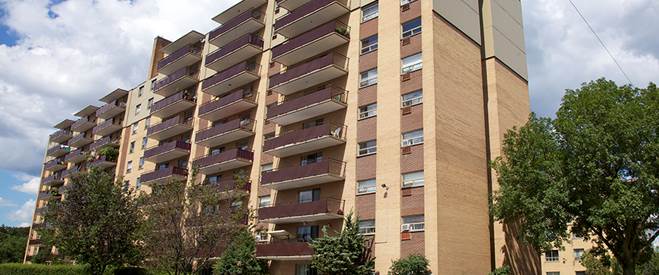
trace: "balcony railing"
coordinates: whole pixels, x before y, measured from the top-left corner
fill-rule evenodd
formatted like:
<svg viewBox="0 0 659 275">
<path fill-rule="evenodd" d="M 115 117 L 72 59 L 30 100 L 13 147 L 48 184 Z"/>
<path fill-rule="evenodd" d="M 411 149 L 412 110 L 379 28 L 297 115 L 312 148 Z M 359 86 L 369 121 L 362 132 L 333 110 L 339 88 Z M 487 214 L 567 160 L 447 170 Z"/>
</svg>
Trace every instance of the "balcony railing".
<svg viewBox="0 0 659 275">
<path fill-rule="evenodd" d="M 60 130 L 50 135 L 50 140 L 54 142 L 61 143 L 62 143 L 68 140 L 72 137 L 72 132 L 67 130 Z"/>
<path fill-rule="evenodd" d="M 215 74 L 212 76 L 202 81 L 202 90 L 207 93 L 217 96 L 227 93 L 238 87 L 241 87 L 258 79 L 259 77 L 260 66 L 252 61 L 245 61 Z"/>
<path fill-rule="evenodd" d="M 182 157 L 190 154 L 191 145 L 187 142 L 180 140 L 170 142 L 154 147 L 145 150 L 144 154 L 144 158 L 156 162 L 162 162 Z"/>
<path fill-rule="evenodd" d="M 157 65 L 158 69 L 159 70 L 160 70 L 176 61 L 185 56 L 189 54 L 192 55 L 198 55 L 201 51 L 200 47 L 197 45 L 188 45 L 176 50 L 164 58 L 159 61 Z"/>
<path fill-rule="evenodd" d="M 98 156 L 91 162 L 90 166 L 98 167 L 104 169 L 116 166 L 117 159 L 105 156 Z"/>
<path fill-rule="evenodd" d="M 116 100 L 112 102 L 107 104 L 106 104 L 97 110 L 96 111 L 96 116 L 103 119 L 108 119 L 117 115 L 125 111 L 126 103 L 125 101 L 118 101 Z"/>
<path fill-rule="evenodd" d="M 118 146 L 119 144 L 119 138 L 115 137 L 107 136 L 102 138 L 95 141 L 90 147 L 93 150 L 97 150 L 105 146 Z"/>
<path fill-rule="evenodd" d="M 343 201 L 336 199 L 325 199 L 316 201 L 304 203 L 298 203 L 278 205 L 270 207 L 260 208 L 258 210 L 258 218 L 263 222 L 279 224 L 281 223 L 308 222 L 340 218 L 343 216 Z"/>
<path fill-rule="evenodd" d="M 147 135 L 160 140 L 164 139 L 183 133 L 192 129 L 192 123 L 193 117 L 178 116 L 169 119 L 158 124 L 150 127 L 147 131 Z"/>
<path fill-rule="evenodd" d="M 71 151 L 71 147 L 70 147 L 66 145 L 57 145 L 47 150 L 47 154 L 48 156 L 59 157 L 68 153 Z"/>
<path fill-rule="evenodd" d="M 186 178 L 188 174 L 188 170 L 183 168 L 175 167 L 168 167 L 151 172 L 141 175 L 140 179 L 142 184 L 147 184 L 164 181 L 177 179 L 181 180 Z"/>
<path fill-rule="evenodd" d="M 271 76 L 269 85 L 270 89 L 282 94 L 286 95 L 327 82 L 341 76 L 347 74 L 348 58 L 336 53 L 330 53 L 308 62 L 297 65 L 288 69 L 284 72 Z"/>
<path fill-rule="evenodd" d="M 65 160 L 66 162 L 73 163 L 78 163 L 86 159 L 88 155 L 88 153 L 87 152 L 82 150 L 83 149 L 77 149 L 70 152 L 70 153 L 66 155 Z"/>
<path fill-rule="evenodd" d="M 310 260 L 314 252 L 309 243 L 295 240 L 289 241 L 275 241 L 265 244 L 256 244 L 256 257 L 261 259 L 274 260 Z"/>
<path fill-rule="evenodd" d="M 84 133 L 80 133 L 69 140 L 68 144 L 73 147 L 79 148 L 89 144 L 93 142 L 93 141 L 91 136 Z"/>
<path fill-rule="evenodd" d="M 66 168 L 66 164 L 64 162 L 63 158 L 57 158 L 59 159 L 54 159 L 49 161 L 44 164 L 44 169 L 50 171 L 57 171 Z"/>
<path fill-rule="evenodd" d="M 42 181 L 44 185 L 53 186 L 55 186 L 63 184 L 63 178 L 61 175 L 57 174 L 53 174 L 43 179 Z"/>
<path fill-rule="evenodd" d="M 268 186 L 273 189 L 278 190 L 282 190 L 296 188 L 343 180 L 345 175 L 345 163 L 337 160 L 323 160 L 321 161 L 301 166 L 282 168 L 262 173 L 261 179 L 261 183 Z"/>
<path fill-rule="evenodd" d="M 241 61 L 248 59 L 261 52 L 264 44 L 262 38 L 252 34 L 247 34 L 227 44 L 215 51 L 207 55 L 205 62 L 206 66 L 216 71 L 221 71 Z"/>
<path fill-rule="evenodd" d="M 195 97 L 193 96 L 193 92 L 184 90 L 170 96 L 162 99 L 154 103 L 151 109 L 151 115 L 158 117 L 168 117 L 193 107 L 195 104 Z"/>
<path fill-rule="evenodd" d="M 250 164 L 253 160 L 253 152 L 236 148 L 217 154 L 213 154 L 202 157 L 193 162 L 193 166 L 198 167 L 200 172 L 204 174 L 210 174 L 222 171 L 225 171 L 243 167 Z"/>
<path fill-rule="evenodd" d="M 277 19 L 274 25 L 275 31 L 287 37 L 293 37 L 316 27 L 321 24 L 334 19 L 348 12 L 348 0 L 315 0 L 313 1 L 309 1 L 305 4 L 296 8 L 286 15 Z"/>
<path fill-rule="evenodd" d="M 326 124 L 309 128 L 299 130 L 295 130 L 280 134 L 279 136 L 268 139 L 264 142 L 264 146 L 263 150 L 268 154 L 274 155 L 280 158 L 335 146 L 345 143 L 346 126 Z"/>
<path fill-rule="evenodd" d="M 72 167 L 72 168 L 65 170 L 62 173 L 62 178 L 72 177 L 82 172 L 82 168 L 78 167 Z"/>
<path fill-rule="evenodd" d="M 156 82 L 153 88 L 155 93 L 166 97 L 171 95 L 177 91 L 188 87 L 196 83 L 196 76 L 198 73 L 199 69 L 195 66 L 196 67 L 184 67 L 175 71 L 166 77 Z"/>
<path fill-rule="evenodd" d="M 197 131 L 195 142 L 199 143 L 205 146 L 214 146 L 237 140 L 253 135 L 254 122 L 249 119 L 237 119 L 221 124 Z"/>
<path fill-rule="evenodd" d="M 344 24 L 335 21 L 331 21 L 317 28 L 311 30 L 288 40 L 276 46 L 272 50 L 272 60 L 287 65 L 291 65 L 316 55 L 319 53 L 328 51 L 348 42 L 349 40 L 349 27 Z"/>
<path fill-rule="evenodd" d="M 267 110 L 267 118 L 272 121 L 281 125 L 286 125 L 298 122 L 346 108 L 347 104 L 347 96 L 348 92 L 342 89 L 330 86 L 307 95 L 278 103 L 269 106 Z"/>
<path fill-rule="evenodd" d="M 71 129 L 74 131 L 79 132 L 83 132 L 93 127 L 94 127 L 95 123 L 91 121 L 86 118 L 81 118 L 79 119 L 71 125 Z"/>
<path fill-rule="evenodd" d="M 113 118 L 106 120 L 93 128 L 92 133 L 96 135 L 106 136 L 122 129 L 122 126 L 123 118 L 119 119 Z"/>
<path fill-rule="evenodd" d="M 252 33 L 263 27 L 264 14 L 257 10 L 248 10 L 223 24 L 209 33 L 209 40 L 211 44 L 221 47 L 241 36 L 248 33 Z"/>
<path fill-rule="evenodd" d="M 199 107 L 199 117 L 212 121 L 216 121 L 247 110 L 256 106 L 256 104 L 252 98 L 253 94 L 250 90 L 245 91 L 245 89 L 238 89 L 216 100 L 211 101 L 204 104 Z"/>
</svg>

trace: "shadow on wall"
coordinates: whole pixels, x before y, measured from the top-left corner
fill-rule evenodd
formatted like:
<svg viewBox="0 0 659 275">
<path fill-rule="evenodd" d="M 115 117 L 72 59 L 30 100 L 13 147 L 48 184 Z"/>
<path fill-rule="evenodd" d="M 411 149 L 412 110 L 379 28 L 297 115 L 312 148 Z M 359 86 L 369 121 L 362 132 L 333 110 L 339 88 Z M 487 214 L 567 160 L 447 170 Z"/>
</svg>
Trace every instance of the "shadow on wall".
<svg viewBox="0 0 659 275">
<path fill-rule="evenodd" d="M 517 223 L 513 224 L 504 224 L 503 228 L 505 236 L 505 246 L 500 248 L 504 256 L 504 265 L 509 265 L 514 274 L 519 275 L 524 275 L 541 274 L 542 270 L 541 264 L 540 255 L 532 246 L 523 244 L 517 237 L 519 232 Z"/>
</svg>

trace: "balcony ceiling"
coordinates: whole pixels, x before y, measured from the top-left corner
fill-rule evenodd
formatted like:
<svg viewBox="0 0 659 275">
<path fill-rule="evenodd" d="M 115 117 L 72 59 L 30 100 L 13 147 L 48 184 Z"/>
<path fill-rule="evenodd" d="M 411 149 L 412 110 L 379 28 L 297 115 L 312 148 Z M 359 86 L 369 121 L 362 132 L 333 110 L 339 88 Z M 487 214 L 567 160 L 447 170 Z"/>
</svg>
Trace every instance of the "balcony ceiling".
<svg viewBox="0 0 659 275">
<path fill-rule="evenodd" d="M 241 62 L 249 59 L 262 52 L 262 48 L 259 47 L 250 43 L 248 43 L 243 46 L 228 54 L 206 65 L 209 68 L 215 71 L 221 71 L 226 69 Z"/>
<path fill-rule="evenodd" d="M 237 159 L 233 159 L 203 167 L 199 167 L 199 172 L 206 175 L 219 173 L 222 172 L 239 168 L 251 165 L 252 161 L 240 158 L 235 158 Z"/>
<path fill-rule="evenodd" d="M 241 128 L 236 128 L 238 129 L 231 130 L 197 142 L 199 144 L 208 147 L 212 147 L 224 144 L 245 138 L 252 136 L 254 132 Z"/>
<path fill-rule="evenodd" d="M 164 53 L 169 54 L 183 47 L 188 45 L 193 44 L 203 39 L 204 39 L 205 35 L 198 32 L 194 30 L 193 30 L 167 45 L 161 49 Z"/>
<path fill-rule="evenodd" d="M 242 0 L 233 6 L 225 10 L 219 14 L 212 18 L 212 20 L 218 23 L 223 24 L 235 17 L 247 11 L 265 4 L 268 0 Z"/>
<path fill-rule="evenodd" d="M 192 130 L 192 127 L 188 124 L 184 124 L 180 123 L 173 126 L 158 132 L 152 133 L 154 134 L 149 135 L 149 137 L 160 141 L 179 135 L 191 130 Z"/>
<path fill-rule="evenodd" d="M 196 104 L 193 102 L 189 100 L 185 99 L 182 99 L 151 113 L 152 116 L 162 118 L 166 118 L 182 112 L 195 106 Z"/>
<path fill-rule="evenodd" d="M 256 32 L 264 27 L 264 24 L 261 20 L 251 17 L 249 19 L 243 22 L 231 29 L 215 37 L 208 42 L 218 47 L 221 47 L 232 41 L 236 40 L 244 35 Z"/>
<path fill-rule="evenodd" d="M 327 220 L 340 219 L 344 216 L 334 213 L 319 213 L 319 214 L 296 216 L 285 217 L 268 219 L 262 219 L 259 221 L 266 223 L 277 224 L 281 224 L 309 222 L 315 222 Z"/>
<path fill-rule="evenodd" d="M 348 42 L 348 38 L 335 32 L 332 32 L 321 37 L 301 46 L 291 50 L 277 57 L 272 60 L 288 66 L 295 64 L 312 57 L 319 53 L 326 52 Z"/>
<path fill-rule="evenodd" d="M 233 115 L 241 113 L 244 111 L 254 108 L 257 104 L 248 100 L 243 99 L 236 101 L 215 109 L 204 114 L 200 114 L 200 118 L 205 119 L 211 121 L 215 121 L 226 118 Z"/>
<path fill-rule="evenodd" d="M 328 134 L 328 135 L 313 139 L 302 142 L 290 144 L 280 147 L 264 152 L 264 153 L 275 156 L 281 158 L 304 153 L 309 152 L 316 151 L 322 149 L 340 145 L 345 143 L 345 141 L 341 139 L 335 137 Z"/>
<path fill-rule="evenodd" d="M 281 7 L 282 7 L 287 10 L 293 10 L 308 2 L 310 0 L 282 0 L 277 4 Z"/>
<path fill-rule="evenodd" d="M 321 102 L 309 105 L 303 108 L 282 114 L 269 119 L 270 121 L 280 125 L 288 125 L 299 122 L 303 121 L 319 116 L 337 111 L 346 108 L 346 104 L 345 104 L 328 99 Z"/>
<path fill-rule="evenodd" d="M 54 128 L 65 130 L 69 128 L 75 121 L 70 119 L 66 119 L 60 122 L 53 126 L 56 127 Z"/>
<path fill-rule="evenodd" d="M 190 154 L 190 150 L 179 148 L 172 148 L 174 149 L 146 158 L 146 160 L 155 163 L 160 163 L 180 158 L 186 156 Z"/>
<path fill-rule="evenodd" d="M 333 2 L 325 6 L 283 26 L 276 30 L 276 32 L 283 35 L 288 38 L 291 38 L 313 29 L 336 18 L 349 12 L 348 8 L 336 1 Z"/>
<path fill-rule="evenodd" d="M 167 64 L 163 67 L 158 70 L 159 73 L 163 75 L 168 75 L 180 69 L 194 64 L 201 60 L 201 57 L 199 53 L 189 53 L 190 52 L 173 61 Z"/>
<path fill-rule="evenodd" d="M 128 95 L 128 91 L 124 90 L 125 89 L 118 88 L 106 95 L 100 99 L 98 99 L 102 102 L 109 103 L 111 103 L 116 100 L 126 96 Z"/>
<path fill-rule="evenodd" d="M 87 106 L 78 112 L 74 114 L 75 116 L 80 117 L 86 117 L 90 115 L 95 113 L 99 108 L 99 107 L 91 105 L 89 105 Z"/>
<path fill-rule="evenodd" d="M 301 178 L 292 179 L 263 185 L 268 187 L 274 190 L 284 190 L 293 189 L 328 183 L 343 180 L 343 177 L 326 173 L 326 174 L 317 175 Z"/>
<path fill-rule="evenodd" d="M 177 80 L 172 82 L 158 90 L 153 92 L 164 97 L 167 97 L 172 95 L 179 91 L 180 91 L 193 85 L 197 83 L 197 81 L 193 76 L 187 75 L 186 75 Z"/>
<path fill-rule="evenodd" d="M 252 82 L 259 79 L 259 75 L 255 73 L 245 70 L 236 75 L 226 79 L 218 83 L 203 90 L 203 92 L 216 96 L 220 96 Z"/>
<path fill-rule="evenodd" d="M 312 72 L 309 72 L 305 74 L 292 79 L 288 81 L 271 88 L 271 90 L 284 95 L 289 95 L 301 90 L 309 88 L 329 81 L 335 79 L 348 73 L 344 69 L 332 64 Z"/>
</svg>

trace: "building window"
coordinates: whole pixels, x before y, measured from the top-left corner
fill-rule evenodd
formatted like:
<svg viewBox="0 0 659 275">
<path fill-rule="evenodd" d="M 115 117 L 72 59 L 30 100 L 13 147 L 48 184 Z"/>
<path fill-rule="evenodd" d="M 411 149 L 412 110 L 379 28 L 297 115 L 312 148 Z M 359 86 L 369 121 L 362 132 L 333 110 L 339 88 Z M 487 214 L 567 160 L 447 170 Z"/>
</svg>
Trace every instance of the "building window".
<svg viewBox="0 0 659 275">
<path fill-rule="evenodd" d="M 318 225 L 315 225 L 311 226 L 301 226 L 297 228 L 297 239 L 300 241 L 308 242 L 313 240 L 314 239 L 318 238 L 319 234 L 319 227 Z"/>
<path fill-rule="evenodd" d="M 379 13 L 378 1 L 377 3 L 377 1 L 362 7 L 362 22 L 365 22 L 378 17 Z"/>
<path fill-rule="evenodd" d="M 586 271 L 577 271 L 576 270 L 575 275 L 586 275 Z"/>
<path fill-rule="evenodd" d="M 560 275 L 560 272 L 546 272 L 546 275 Z"/>
<path fill-rule="evenodd" d="M 378 49 L 378 35 L 376 34 L 361 40 L 361 54 L 366 54 L 374 51 Z"/>
<path fill-rule="evenodd" d="M 133 153 L 135 148 L 135 141 L 131 141 L 129 147 L 129 153 Z"/>
<path fill-rule="evenodd" d="M 559 254 L 558 250 L 552 250 L 550 251 L 546 251 L 545 254 L 545 260 L 549 262 L 554 262 L 559 260 Z"/>
<path fill-rule="evenodd" d="M 400 0 L 400 5 L 403 6 L 411 3 L 417 0 Z"/>
<path fill-rule="evenodd" d="M 299 204 L 308 203 L 312 202 L 317 201 L 320 199 L 320 189 L 312 189 L 314 190 L 310 190 L 300 191 L 298 194 L 298 202 Z"/>
<path fill-rule="evenodd" d="M 358 227 L 359 233 L 365 235 L 371 235 L 375 234 L 375 220 L 364 220 L 359 222 Z"/>
<path fill-rule="evenodd" d="M 137 104 L 135 110 L 135 114 L 139 114 L 141 111 L 141 104 Z"/>
<path fill-rule="evenodd" d="M 140 157 L 139 162 L 138 169 L 141 170 L 145 167 L 144 166 L 145 161 L 144 157 Z"/>
<path fill-rule="evenodd" d="M 376 149 L 377 145 L 376 140 L 369 140 L 371 141 L 360 142 L 358 145 L 358 152 L 357 156 L 364 156 L 374 154 L 376 153 Z"/>
<path fill-rule="evenodd" d="M 145 120 L 145 124 L 144 129 L 148 129 L 150 126 L 150 117 L 147 117 Z"/>
<path fill-rule="evenodd" d="M 143 151 L 145 149 L 147 145 L 148 139 L 147 137 L 143 137 L 142 140 L 142 142 L 141 147 Z"/>
<path fill-rule="evenodd" d="M 359 120 L 364 119 L 376 116 L 377 112 L 377 105 L 376 103 L 372 103 L 367 105 L 359 107 Z"/>
<path fill-rule="evenodd" d="M 573 252 L 574 252 L 574 256 L 575 260 L 581 260 L 581 259 L 583 256 L 585 251 L 583 250 L 585 249 L 574 249 Z"/>
<path fill-rule="evenodd" d="M 413 72 L 422 69 L 422 53 L 419 53 L 403 58 L 401 62 L 401 73 L 404 74 Z"/>
<path fill-rule="evenodd" d="M 375 193 L 377 188 L 375 179 L 369 179 L 367 180 L 358 181 L 357 184 L 357 194 L 359 195 L 364 194 Z"/>
<path fill-rule="evenodd" d="M 269 163 L 267 164 L 261 165 L 261 172 L 268 172 L 273 170 L 273 163 Z"/>
<path fill-rule="evenodd" d="M 418 129 L 420 130 L 416 130 L 409 132 L 407 132 L 402 134 L 402 138 L 401 147 L 413 146 L 414 145 L 423 144 L 424 139 L 423 134 L 423 129 Z"/>
<path fill-rule="evenodd" d="M 421 33 L 422 29 L 421 22 L 421 18 L 419 17 L 414 19 L 413 19 L 402 24 L 402 38 L 405 38 L 413 36 L 417 34 Z"/>
<path fill-rule="evenodd" d="M 406 173 L 402 174 L 402 186 L 403 188 L 424 186 L 424 172 L 422 171 L 418 171 L 416 172 Z"/>
<path fill-rule="evenodd" d="M 128 161 L 127 163 L 127 167 L 126 172 L 127 174 L 132 172 L 132 161 Z"/>
<path fill-rule="evenodd" d="M 258 202 L 259 208 L 270 207 L 271 205 L 271 196 L 269 195 L 265 195 L 267 196 L 261 196 L 258 198 Z"/>
<path fill-rule="evenodd" d="M 323 157 L 322 158 L 322 153 L 318 152 L 320 153 L 315 153 L 302 157 L 301 161 L 300 166 L 304 166 L 322 161 Z"/>
<path fill-rule="evenodd" d="M 151 87 L 150 87 L 152 91 L 155 89 L 155 85 L 157 81 L 157 79 L 152 79 L 151 82 Z"/>
<path fill-rule="evenodd" d="M 152 107 L 154 103 L 154 98 L 149 98 L 151 99 L 148 99 L 147 109 L 150 110 Z"/>
<path fill-rule="evenodd" d="M 268 240 L 268 233 L 265 231 L 257 231 L 255 235 L 256 242 L 267 242 Z"/>
<path fill-rule="evenodd" d="M 144 86 L 140 86 L 138 89 L 138 97 L 141 97 L 143 94 L 144 90 Z"/>
<path fill-rule="evenodd" d="M 405 94 L 401 96 L 401 103 L 402 107 L 407 107 L 419 104 L 421 104 L 423 99 L 423 95 L 422 90 L 418 90 L 413 92 Z"/>
<path fill-rule="evenodd" d="M 139 177 L 137 177 L 136 182 L 136 189 L 140 189 L 141 187 L 141 178 Z"/>
<path fill-rule="evenodd" d="M 243 203 L 244 202 L 240 200 L 236 200 L 236 201 L 231 202 L 230 207 L 232 211 L 236 211 L 240 209 L 242 207 Z"/>
<path fill-rule="evenodd" d="M 123 188 L 122 186 L 123 191 L 128 191 L 128 190 L 130 186 L 130 182 L 126 180 L 126 181 L 123 182 Z"/>
<path fill-rule="evenodd" d="M 420 232 L 424 231 L 424 215 L 414 215 L 412 216 L 408 216 L 402 217 L 402 221 L 401 230 L 403 232 Z"/>
<path fill-rule="evenodd" d="M 360 79 L 359 88 L 363 88 L 369 86 L 377 84 L 377 68 L 373 68 L 360 74 Z"/>
<path fill-rule="evenodd" d="M 322 118 L 318 119 L 317 119 L 309 121 L 303 122 L 302 128 L 305 129 L 312 128 L 318 126 L 320 126 L 324 124 L 324 119 Z"/>
<path fill-rule="evenodd" d="M 133 123 L 131 128 L 131 132 L 132 134 L 136 134 L 137 132 L 138 127 L 138 123 L 136 122 L 137 123 Z"/>
</svg>

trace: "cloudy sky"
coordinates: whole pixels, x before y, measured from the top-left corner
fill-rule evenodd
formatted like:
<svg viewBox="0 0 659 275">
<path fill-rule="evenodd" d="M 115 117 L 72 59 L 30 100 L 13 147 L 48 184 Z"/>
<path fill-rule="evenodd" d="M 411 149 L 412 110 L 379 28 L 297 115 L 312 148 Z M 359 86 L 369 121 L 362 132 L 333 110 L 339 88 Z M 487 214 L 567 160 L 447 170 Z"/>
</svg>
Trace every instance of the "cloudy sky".
<svg viewBox="0 0 659 275">
<path fill-rule="evenodd" d="M 30 221 L 39 181 L 38 177 L 48 135 L 53 132 L 52 125 L 117 87 L 130 88 L 144 80 L 153 38 L 158 35 L 174 40 L 191 29 L 206 33 L 217 25 L 209 19 L 237 0 L 195 0 L 193 6 L 190 1 L 170 0 L 68 0 L 0 0 L 0 148 L 4 148 L 0 164 L 0 224 L 25 225 Z M 624 84 L 624 78 L 567 0 L 524 0 L 523 2 L 532 107 L 533 111 L 546 116 L 554 115 L 564 89 L 578 87 L 580 83 L 604 76 Z M 644 86 L 651 81 L 657 82 L 659 74 L 659 39 L 654 28 L 659 24 L 659 0 L 573 0 L 582 11 L 619 61 L 635 85 Z"/>
</svg>

